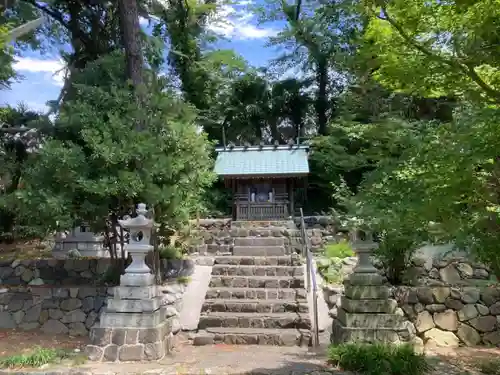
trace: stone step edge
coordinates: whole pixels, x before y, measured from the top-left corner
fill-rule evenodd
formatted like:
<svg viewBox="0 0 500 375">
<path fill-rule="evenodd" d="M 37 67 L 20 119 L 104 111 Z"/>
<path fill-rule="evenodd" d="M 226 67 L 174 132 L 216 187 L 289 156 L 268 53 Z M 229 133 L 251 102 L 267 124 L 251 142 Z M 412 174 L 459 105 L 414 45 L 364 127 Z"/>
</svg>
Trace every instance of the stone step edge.
<svg viewBox="0 0 500 375">
<path fill-rule="evenodd" d="M 304 265 L 268 265 L 270 264 L 262 265 L 254 265 L 256 264 L 251 265 L 243 264 L 245 265 L 237 264 L 225 264 L 215 263 L 212 268 L 224 268 L 228 267 L 233 268 L 263 268 L 267 269 L 276 268 L 286 269 L 284 268 L 302 269 Z"/>
<path fill-rule="evenodd" d="M 286 292 L 299 291 L 305 291 L 305 287 L 295 288 L 260 288 L 240 287 L 209 287 L 207 291 L 232 291 L 236 292 L 247 291 L 253 291 L 257 293 L 257 292 L 264 291 L 282 291 Z"/>
<path fill-rule="evenodd" d="M 224 302 L 234 304 L 267 304 L 271 303 L 282 304 L 286 303 L 291 304 L 306 304 L 308 303 L 307 299 L 289 300 L 291 299 L 268 299 L 264 300 L 256 299 L 230 299 L 217 298 L 213 299 L 205 299 L 204 303 L 220 303 Z"/>
<path fill-rule="evenodd" d="M 274 280 L 302 280 L 304 279 L 304 275 L 291 276 L 260 276 L 252 275 L 248 276 L 240 275 L 212 275 L 214 274 L 210 275 L 213 277 L 220 278 L 242 278 L 251 279 L 269 280 L 267 279 Z M 288 288 L 291 289 L 295 289 L 293 288 Z"/>
<path fill-rule="evenodd" d="M 284 312 L 286 313 L 272 313 L 262 312 L 264 313 L 246 312 L 201 312 L 200 318 L 205 317 L 215 317 L 228 318 L 232 317 L 243 318 L 269 318 L 273 319 L 282 318 L 287 318 L 293 316 L 298 320 L 302 320 L 307 321 L 311 320 L 310 314 L 308 313 Z"/>
<path fill-rule="evenodd" d="M 312 337 L 311 331 L 303 329 L 282 329 L 260 328 L 239 328 L 209 327 L 196 333 L 193 338 L 193 346 L 211 345 L 221 343 L 236 345 L 265 345 L 288 346 L 310 346 Z"/>
<path fill-rule="evenodd" d="M 223 263 L 224 261 L 235 260 L 268 260 L 297 262 L 299 266 L 302 265 L 303 261 L 301 257 L 293 254 L 285 255 L 271 255 L 267 256 L 261 255 L 234 255 L 231 253 L 229 254 L 218 254 L 213 256 L 214 263 L 223 265 L 228 263 Z"/>
</svg>

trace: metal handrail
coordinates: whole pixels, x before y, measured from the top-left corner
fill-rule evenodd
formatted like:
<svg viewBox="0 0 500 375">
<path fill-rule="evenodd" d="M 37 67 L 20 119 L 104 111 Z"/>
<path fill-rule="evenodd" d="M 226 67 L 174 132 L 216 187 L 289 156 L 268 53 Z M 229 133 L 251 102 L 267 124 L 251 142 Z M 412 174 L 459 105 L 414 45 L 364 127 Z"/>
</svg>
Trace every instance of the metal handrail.
<svg viewBox="0 0 500 375">
<path fill-rule="evenodd" d="M 310 293 L 311 291 L 311 285 L 312 283 L 313 314 L 312 331 L 313 333 L 313 346 L 315 347 L 319 346 L 318 302 L 317 286 L 316 277 L 316 272 L 313 261 L 312 256 L 310 240 L 306 229 L 303 212 L 303 208 L 300 208 L 300 228 L 302 240 L 302 254 L 306 259 L 306 269 L 307 285 L 306 283 L 307 292 Z"/>
</svg>

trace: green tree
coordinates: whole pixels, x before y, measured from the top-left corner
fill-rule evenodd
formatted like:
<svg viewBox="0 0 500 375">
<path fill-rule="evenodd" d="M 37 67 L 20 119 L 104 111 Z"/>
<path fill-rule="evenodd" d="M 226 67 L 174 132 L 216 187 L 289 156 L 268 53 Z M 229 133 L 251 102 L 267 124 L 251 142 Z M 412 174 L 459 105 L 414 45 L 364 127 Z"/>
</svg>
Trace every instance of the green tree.
<svg viewBox="0 0 500 375">
<path fill-rule="evenodd" d="M 500 57 L 499 36 L 500 2 L 496 0 L 467 1 L 453 2 L 410 0 L 383 1 L 375 0 L 367 2 L 367 11 L 371 18 L 366 33 L 366 56 L 375 56 L 378 63 L 375 74 L 378 81 L 393 90 L 430 97 L 439 97 L 444 96 L 500 102 Z"/>
<path fill-rule="evenodd" d="M 79 96 L 65 102 L 55 123 L 53 136 L 47 139 L 37 156 L 28 169 L 25 189 L 18 195 L 24 206 L 24 212 L 38 212 L 33 224 L 41 225 L 46 228 L 69 227 L 80 221 L 84 221 L 101 230 L 106 229 L 108 216 L 119 217 L 129 212 L 140 200 L 154 208 L 156 220 L 163 226 L 174 226 L 196 211 L 200 196 L 212 180 L 210 152 L 210 145 L 196 127 L 194 111 L 169 93 L 162 91 L 148 75 L 145 81 L 149 83 L 142 103 L 135 101 L 126 83 L 126 63 L 122 54 L 113 54 L 88 64 L 87 68 L 76 75 L 74 84 Z M 135 131 L 136 121 L 142 122 L 146 126 L 139 132 Z"/>
</svg>

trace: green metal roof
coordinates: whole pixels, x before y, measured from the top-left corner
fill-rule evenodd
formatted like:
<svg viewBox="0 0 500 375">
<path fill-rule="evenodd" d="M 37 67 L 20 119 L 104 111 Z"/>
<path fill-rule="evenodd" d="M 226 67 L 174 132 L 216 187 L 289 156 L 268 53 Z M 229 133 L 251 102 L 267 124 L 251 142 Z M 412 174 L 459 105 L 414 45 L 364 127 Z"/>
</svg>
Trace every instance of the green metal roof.
<svg viewBox="0 0 500 375">
<path fill-rule="evenodd" d="M 308 156 L 308 146 L 295 146 L 237 146 L 215 149 L 218 153 L 214 170 L 219 176 L 254 176 L 277 175 L 304 175 L 309 173 Z"/>
</svg>

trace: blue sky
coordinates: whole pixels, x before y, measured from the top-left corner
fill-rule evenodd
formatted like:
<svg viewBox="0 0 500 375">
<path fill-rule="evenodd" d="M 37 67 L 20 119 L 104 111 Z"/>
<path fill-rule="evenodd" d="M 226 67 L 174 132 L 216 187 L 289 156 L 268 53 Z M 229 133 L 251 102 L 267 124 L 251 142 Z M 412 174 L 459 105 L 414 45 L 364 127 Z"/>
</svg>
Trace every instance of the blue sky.
<svg viewBox="0 0 500 375">
<path fill-rule="evenodd" d="M 248 0 L 241 0 L 231 5 L 221 5 L 218 18 L 209 25 L 212 30 L 225 37 L 225 40 L 219 43 L 221 48 L 234 50 L 248 61 L 250 65 L 258 67 L 266 65 L 268 61 L 278 56 L 276 49 L 264 47 L 269 37 L 274 35 L 281 29 L 282 24 L 275 22 L 260 26 L 257 23 L 256 17 L 248 10 L 248 6 L 254 5 Z M 54 51 L 49 51 L 42 55 L 37 51 L 25 51 L 18 57 L 14 66 L 16 70 L 23 78 L 12 86 L 11 90 L 0 90 L 0 105 L 5 104 L 16 105 L 22 101 L 32 109 L 45 112 L 47 108 L 45 103 L 58 97 L 64 78 L 64 66 L 59 58 L 58 51 L 62 46 L 54 46 Z M 146 22 L 142 22 L 143 26 L 147 28 Z"/>
</svg>

